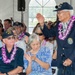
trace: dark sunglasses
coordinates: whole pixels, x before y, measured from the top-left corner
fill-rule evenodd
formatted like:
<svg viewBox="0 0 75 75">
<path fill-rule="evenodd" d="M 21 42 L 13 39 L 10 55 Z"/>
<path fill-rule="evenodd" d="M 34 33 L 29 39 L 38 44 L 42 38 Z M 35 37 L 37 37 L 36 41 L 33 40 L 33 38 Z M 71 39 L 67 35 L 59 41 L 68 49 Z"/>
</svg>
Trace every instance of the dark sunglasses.
<svg viewBox="0 0 75 75">
<path fill-rule="evenodd" d="M 11 37 L 7 37 L 8 40 L 15 39 L 15 37 L 13 36 Z"/>
<path fill-rule="evenodd" d="M 42 33 L 36 33 L 37 35 L 42 36 L 44 34 Z"/>
</svg>

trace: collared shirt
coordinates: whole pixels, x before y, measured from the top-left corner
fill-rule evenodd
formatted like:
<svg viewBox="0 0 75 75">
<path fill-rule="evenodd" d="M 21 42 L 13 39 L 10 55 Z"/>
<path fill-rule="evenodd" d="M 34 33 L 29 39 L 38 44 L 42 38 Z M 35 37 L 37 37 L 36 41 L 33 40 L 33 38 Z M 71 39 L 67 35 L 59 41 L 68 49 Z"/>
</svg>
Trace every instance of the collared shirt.
<svg viewBox="0 0 75 75">
<path fill-rule="evenodd" d="M 7 64 L 3 62 L 2 57 L 2 51 L 0 47 L 0 72 L 5 73 L 10 71 L 13 70 L 18 67 L 18 66 L 23 67 L 23 63 L 24 65 L 23 61 L 23 57 L 24 53 L 22 49 L 17 47 L 17 51 L 15 56 L 14 59 L 15 60 L 10 61 L 12 62 Z M 13 50 L 12 48 L 12 51 L 9 53 L 7 50 L 6 48 L 6 54 L 9 60 Z"/>
<path fill-rule="evenodd" d="M 63 31 L 62 29 L 63 33 L 67 30 L 68 25 L 70 21 L 63 23 L 62 21 L 63 29 Z"/>
</svg>

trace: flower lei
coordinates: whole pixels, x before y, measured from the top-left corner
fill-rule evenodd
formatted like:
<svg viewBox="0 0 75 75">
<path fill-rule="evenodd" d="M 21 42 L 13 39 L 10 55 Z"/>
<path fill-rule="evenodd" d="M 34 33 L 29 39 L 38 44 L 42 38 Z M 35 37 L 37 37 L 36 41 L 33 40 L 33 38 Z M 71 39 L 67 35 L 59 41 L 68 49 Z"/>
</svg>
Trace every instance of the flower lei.
<svg viewBox="0 0 75 75">
<path fill-rule="evenodd" d="M 21 40 L 24 36 L 25 35 L 23 31 L 18 37 L 19 40 Z"/>
<path fill-rule="evenodd" d="M 46 40 L 43 40 L 41 46 L 45 46 L 46 44 Z"/>
<path fill-rule="evenodd" d="M 58 34 L 59 34 L 58 38 L 62 40 L 64 40 L 67 36 L 71 30 L 71 29 L 73 25 L 74 20 L 75 22 L 75 16 L 72 16 L 69 24 L 65 32 L 63 34 L 62 31 L 62 25 L 63 24 L 59 23 L 58 30 L 59 30 Z"/>
<path fill-rule="evenodd" d="M 2 49 L 2 54 L 3 62 L 7 64 L 10 63 L 11 63 L 12 59 L 13 61 L 17 50 L 16 45 L 14 45 L 14 49 L 10 57 L 10 59 L 7 58 L 5 49 L 5 45 L 4 44 L 2 48 L 1 51 Z"/>
</svg>

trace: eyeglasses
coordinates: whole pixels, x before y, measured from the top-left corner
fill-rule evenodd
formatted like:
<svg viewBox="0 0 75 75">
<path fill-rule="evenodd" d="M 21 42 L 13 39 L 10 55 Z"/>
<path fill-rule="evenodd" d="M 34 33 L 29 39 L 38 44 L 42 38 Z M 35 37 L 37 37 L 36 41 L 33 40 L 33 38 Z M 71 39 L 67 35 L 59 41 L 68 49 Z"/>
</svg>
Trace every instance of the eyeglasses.
<svg viewBox="0 0 75 75">
<path fill-rule="evenodd" d="M 37 35 L 42 36 L 44 34 L 42 33 L 36 33 Z"/>
<path fill-rule="evenodd" d="M 11 37 L 7 37 L 8 40 L 15 39 L 15 37 L 13 36 Z"/>
<path fill-rule="evenodd" d="M 66 11 L 58 11 L 57 14 L 62 14 L 66 13 Z"/>
</svg>

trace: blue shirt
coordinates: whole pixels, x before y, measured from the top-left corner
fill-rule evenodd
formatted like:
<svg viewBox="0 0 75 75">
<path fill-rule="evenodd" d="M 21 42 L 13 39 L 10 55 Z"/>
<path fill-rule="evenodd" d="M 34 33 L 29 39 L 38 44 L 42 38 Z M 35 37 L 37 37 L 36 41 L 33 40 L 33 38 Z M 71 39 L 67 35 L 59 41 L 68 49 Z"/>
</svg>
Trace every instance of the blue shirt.
<svg viewBox="0 0 75 75">
<path fill-rule="evenodd" d="M 32 62 L 32 72 L 28 75 L 52 75 L 51 64 L 51 62 L 52 58 L 50 53 L 50 49 L 46 47 L 41 47 L 37 54 L 36 53 L 36 57 L 40 60 L 49 64 L 50 66 L 51 67 L 47 70 L 41 67 L 37 62 L 33 61 Z M 25 70 L 28 66 L 28 62 L 25 58 L 24 63 Z M 28 52 L 28 54 L 30 54 L 32 56 L 31 52 Z"/>
</svg>

